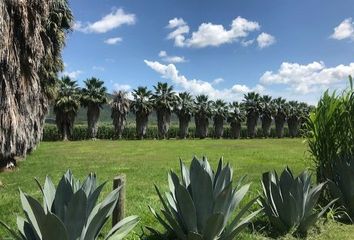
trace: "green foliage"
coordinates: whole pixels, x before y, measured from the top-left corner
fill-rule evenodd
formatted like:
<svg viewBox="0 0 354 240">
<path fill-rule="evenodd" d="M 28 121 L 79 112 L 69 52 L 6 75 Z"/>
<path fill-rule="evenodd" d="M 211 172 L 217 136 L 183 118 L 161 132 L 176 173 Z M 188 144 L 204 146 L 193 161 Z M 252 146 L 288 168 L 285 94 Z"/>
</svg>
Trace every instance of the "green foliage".
<svg viewBox="0 0 354 240">
<path fill-rule="evenodd" d="M 187 92 L 182 92 L 178 94 L 177 103 L 176 101 L 175 111 L 178 117 L 188 117 L 190 120 L 192 116 L 194 111 L 194 105 L 193 98 L 191 94 Z"/>
<path fill-rule="evenodd" d="M 258 119 L 258 117 L 261 112 L 261 97 L 258 93 L 252 92 L 250 92 L 244 95 L 244 99 L 245 109 L 247 113 L 247 115 L 253 115 L 257 117 Z"/>
<path fill-rule="evenodd" d="M 11 229 L 4 223 L 0 222 L 5 228 L 7 228 L 14 238 L 20 240 L 83 240 L 90 240 L 97 239 L 103 227 L 112 213 L 117 203 L 119 195 L 119 188 L 113 191 L 100 203 L 96 205 L 99 196 L 105 183 L 97 186 L 96 175 L 90 174 L 82 183 L 74 178 L 71 171 L 67 171 L 60 181 L 56 189 L 50 178 L 47 176 L 43 187 L 37 182 L 43 196 L 43 206 L 34 198 L 20 191 L 20 196 L 23 210 L 25 214 L 25 218 L 19 217 L 17 219 L 18 232 Z M 121 239 L 131 231 L 139 221 L 137 216 L 132 216 L 122 220 L 114 226 L 104 239 L 107 240 Z"/>
<path fill-rule="evenodd" d="M 208 118 L 212 116 L 212 106 L 213 102 L 210 100 L 209 99 L 207 95 L 197 95 L 195 101 L 194 100 L 195 108 L 195 116 L 203 117 Z"/>
<path fill-rule="evenodd" d="M 152 213 L 170 235 L 172 234 L 179 239 L 232 239 L 240 233 L 248 224 L 251 219 L 258 214 L 259 210 L 252 213 L 241 219 L 254 203 L 256 199 L 252 200 L 240 210 L 231 223 L 228 222 L 236 209 L 248 191 L 250 184 L 241 186 L 242 178 L 233 189 L 232 182 L 233 184 L 232 176 L 233 172 L 228 163 L 225 167 L 221 158 L 219 162 L 217 170 L 214 174 L 206 158 L 202 160 L 194 158 L 189 169 L 180 160 L 181 179 L 172 171 L 168 174 L 169 190 L 164 197 L 156 186 L 155 187 L 160 200 L 163 206 L 162 213 L 163 217 L 152 208 L 150 207 Z M 149 228 L 155 234 L 159 231 Z"/>
<path fill-rule="evenodd" d="M 276 171 L 264 173 L 262 179 L 263 195 L 261 198 L 261 204 L 272 226 L 280 233 L 287 233 L 291 231 L 295 231 L 302 234 L 306 234 L 309 229 L 326 211 L 333 203 L 334 201 L 331 202 L 319 212 L 315 211 L 316 204 L 321 193 L 324 183 L 311 187 L 311 175 L 306 171 L 303 172 L 295 178 L 289 168 L 286 168 L 278 178 Z"/>
<path fill-rule="evenodd" d="M 132 94 L 134 98 L 134 99 L 131 105 L 131 110 L 136 114 L 146 114 L 146 115 L 150 114 L 153 108 L 153 105 L 151 100 L 152 94 L 152 92 L 145 87 L 139 87 L 136 89 L 134 89 Z"/>
<path fill-rule="evenodd" d="M 157 82 L 159 83 L 155 87 L 154 85 L 155 92 L 152 96 L 151 100 L 152 100 L 154 107 L 157 111 L 162 110 L 166 110 L 172 112 L 176 103 L 178 98 L 176 94 L 173 90 L 173 86 L 170 86 L 166 83 Z"/>
<path fill-rule="evenodd" d="M 216 117 L 220 117 L 226 119 L 228 116 L 229 111 L 228 110 L 228 106 L 226 102 L 220 99 L 217 99 L 212 105 L 212 114 L 214 115 L 214 119 Z"/>
<path fill-rule="evenodd" d="M 85 86 L 82 90 L 81 99 L 81 104 L 85 107 L 89 106 L 90 105 L 96 105 L 100 107 L 102 107 L 103 104 L 107 103 L 106 91 L 107 91 L 106 87 L 102 86 L 104 85 L 104 81 L 102 81 L 96 78 L 93 77 L 89 79 L 88 78 L 85 82 L 84 80 Z"/>
<path fill-rule="evenodd" d="M 340 218 L 345 219 L 349 218 L 350 222 L 354 222 L 354 156 L 341 156 L 337 160 L 333 162 L 333 179 L 329 181 L 329 192 L 333 198 L 338 198 L 337 204 L 342 207 L 346 214 L 341 214 Z"/>
<path fill-rule="evenodd" d="M 237 103 L 239 102 L 234 102 L 229 104 L 229 112 L 227 121 L 230 123 L 234 122 L 237 123 L 241 123 L 245 121 L 246 117 L 244 109 L 244 105 Z"/>
<path fill-rule="evenodd" d="M 272 103 L 272 97 L 268 95 L 265 95 L 260 98 L 260 108 L 261 118 L 266 118 L 271 119 L 274 114 L 274 107 Z"/>
<path fill-rule="evenodd" d="M 343 156 L 354 156 L 354 89 L 350 87 L 337 96 L 336 92 L 330 94 L 327 90 L 323 95 L 318 103 L 317 107 L 310 115 L 309 121 L 307 123 L 308 141 L 309 149 L 313 157 L 317 173 L 317 181 L 324 181 L 328 179 L 334 180 L 333 166 L 334 162 L 338 160 Z M 352 82 L 350 79 L 350 84 L 352 87 Z"/>
<path fill-rule="evenodd" d="M 54 111 L 56 114 L 60 114 L 65 113 L 75 115 L 79 108 L 81 95 L 76 81 L 75 80 L 71 80 L 69 76 L 63 76 L 59 82 L 59 87 L 58 91 L 57 96 L 54 103 Z"/>
</svg>

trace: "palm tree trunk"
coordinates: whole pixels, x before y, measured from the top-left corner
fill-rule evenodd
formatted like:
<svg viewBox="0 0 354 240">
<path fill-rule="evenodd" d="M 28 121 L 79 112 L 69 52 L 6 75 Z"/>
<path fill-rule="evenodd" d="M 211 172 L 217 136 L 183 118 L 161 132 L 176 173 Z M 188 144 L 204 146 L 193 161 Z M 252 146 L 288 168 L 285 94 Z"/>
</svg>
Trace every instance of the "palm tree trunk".
<svg viewBox="0 0 354 240">
<path fill-rule="evenodd" d="M 115 116 L 117 117 L 113 119 L 113 124 L 115 129 L 115 133 L 118 138 L 118 139 L 122 139 L 123 132 L 126 124 L 126 116 L 124 115 L 119 114 L 119 115 Z"/>
<path fill-rule="evenodd" d="M 276 116 L 275 119 L 276 132 L 276 136 L 279 138 L 283 138 L 284 127 L 285 121 L 285 117 L 281 116 Z"/>
<path fill-rule="evenodd" d="M 198 129 L 199 129 L 198 133 L 198 137 L 201 139 L 203 139 L 207 137 L 208 135 L 209 121 L 207 117 L 203 116 L 199 116 L 198 119 Z"/>
<path fill-rule="evenodd" d="M 258 114 L 254 113 L 250 113 L 248 114 L 247 115 L 247 127 L 248 137 L 250 138 L 254 138 L 256 135 L 256 130 L 258 119 Z"/>
<path fill-rule="evenodd" d="M 224 129 L 223 127 L 224 123 L 224 118 L 220 116 L 216 116 L 214 119 L 214 129 L 215 133 L 214 133 L 216 138 L 220 139 L 223 135 Z"/>
<path fill-rule="evenodd" d="M 0 166 L 5 166 L 16 159 L 25 157 L 27 153 L 32 151 L 39 142 L 42 136 L 44 121 L 48 108 L 48 99 L 45 93 L 42 82 L 48 79 L 41 79 L 40 70 L 43 70 L 43 63 L 47 53 L 47 46 L 44 46 L 41 34 L 42 23 L 43 19 L 47 19 L 49 14 L 48 1 L 21 1 L 17 0 L 7 1 L 1 0 L 0 3 L 0 130 Z"/>
<path fill-rule="evenodd" d="M 298 136 L 298 134 L 300 122 L 298 119 L 295 118 L 291 118 L 287 120 L 289 132 L 290 137 L 292 137 L 293 138 Z"/>
<path fill-rule="evenodd" d="M 240 138 L 241 127 L 241 123 L 239 122 L 231 122 L 230 125 L 230 130 L 231 138 L 236 139 Z"/>
<path fill-rule="evenodd" d="M 169 110 L 165 109 L 161 109 L 157 111 L 157 118 L 158 130 L 158 134 L 160 139 L 166 139 L 167 137 L 168 132 L 170 124 L 171 113 Z"/>
<path fill-rule="evenodd" d="M 88 136 L 93 139 L 96 139 L 97 135 L 98 127 L 98 122 L 100 114 L 100 107 L 95 104 L 89 104 L 88 107 L 87 112 L 88 130 Z"/>
<path fill-rule="evenodd" d="M 186 138 L 188 134 L 189 121 L 190 121 L 189 117 L 181 116 L 179 116 L 179 137 L 182 139 L 186 139 Z"/>
<path fill-rule="evenodd" d="M 145 137 L 148 123 L 148 115 L 143 113 L 137 113 L 136 116 L 136 129 L 138 138 L 142 140 Z"/>
<path fill-rule="evenodd" d="M 272 118 L 270 117 L 265 116 L 261 118 L 262 122 L 262 127 L 263 135 L 266 139 L 267 138 L 270 136 L 270 131 L 272 120 Z"/>
</svg>

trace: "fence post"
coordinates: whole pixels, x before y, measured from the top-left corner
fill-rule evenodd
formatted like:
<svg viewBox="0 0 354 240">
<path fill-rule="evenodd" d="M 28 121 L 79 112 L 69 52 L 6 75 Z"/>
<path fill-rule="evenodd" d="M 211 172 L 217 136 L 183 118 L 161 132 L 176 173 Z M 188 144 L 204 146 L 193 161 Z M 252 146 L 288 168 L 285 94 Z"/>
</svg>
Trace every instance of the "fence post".
<svg viewBox="0 0 354 240">
<path fill-rule="evenodd" d="M 117 204 L 114 209 L 113 211 L 112 218 L 112 227 L 118 223 L 118 222 L 124 218 L 125 212 L 125 192 L 126 178 L 125 174 L 121 174 L 113 179 L 113 190 L 117 189 L 117 188 L 121 187 L 121 188 L 119 192 L 119 196 Z"/>
</svg>

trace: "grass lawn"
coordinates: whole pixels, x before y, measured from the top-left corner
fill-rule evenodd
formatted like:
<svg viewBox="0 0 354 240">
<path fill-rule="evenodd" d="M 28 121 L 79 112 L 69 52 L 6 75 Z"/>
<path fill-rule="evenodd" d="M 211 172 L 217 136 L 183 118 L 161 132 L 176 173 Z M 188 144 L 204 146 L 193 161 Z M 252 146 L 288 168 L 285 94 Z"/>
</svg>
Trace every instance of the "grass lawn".
<svg viewBox="0 0 354 240">
<path fill-rule="evenodd" d="M 179 157 L 189 164 L 194 155 L 201 156 L 206 155 L 214 168 L 222 155 L 234 169 L 234 179 L 246 174 L 249 181 L 254 182 L 246 201 L 256 196 L 260 189 L 260 177 L 263 172 L 274 169 L 281 170 L 287 165 L 297 173 L 312 165 L 306 150 L 306 146 L 301 139 L 257 139 L 253 140 L 192 140 L 180 141 L 176 140 L 160 141 L 149 140 L 145 141 L 104 141 L 52 142 L 43 142 L 36 151 L 28 157 L 26 161 L 21 162 L 18 168 L 13 172 L 0 173 L 0 181 L 3 185 L 0 189 L 0 219 L 15 227 L 16 216 L 23 214 L 20 206 L 18 189 L 21 188 L 25 192 L 38 198 L 40 193 L 34 180 L 35 176 L 42 184 L 46 175 L 50 175 L 56 184 L 65 171 L 70 167 L 76 177 L 83 178 L 90 172 L 96 172 L 100 181 L 108 181 L 102 196 L 106 196 L 112 185 L 113 177 L 124 172 L 127 176 L 127 215 L 140 215 L 142 221 L 130 238 L 138 238 L 144 225 L 158 226 L 148 209 L 148 204 L 159 210 L 160 204 L 154 190 L 153 183 L 166 189 L 167 183 L 167 173 L 170 169 L 179 170 Z M 354 226 L 338 224 L 329 219 L 325 225 L 320 224 L 310 232 L 309 239 L 353 239 L 354 233 Z M 267 239 L 266 232 L 254 233 L 250 230 L 241 236 L 242 239 Z M 5 239 L 6 233 L 0 228 L 0 239 Z M 284 239 L 291 239 L 291 236 L 285 236 Z"/>
</svg>

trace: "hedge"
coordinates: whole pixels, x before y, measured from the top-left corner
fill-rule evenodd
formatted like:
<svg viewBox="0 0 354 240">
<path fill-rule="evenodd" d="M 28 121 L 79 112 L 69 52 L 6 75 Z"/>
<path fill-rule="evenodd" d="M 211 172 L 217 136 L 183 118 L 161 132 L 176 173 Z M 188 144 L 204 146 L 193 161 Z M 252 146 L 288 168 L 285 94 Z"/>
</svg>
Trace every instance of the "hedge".
<svg viewBox="0 0 354 240">
<path fill-rule="evenodd" d="M 56 126 L 54 125 L 45 125 L 43 132 L 43 141 L 57 141 L 61 139 Z M 97 139 L 118 139 L 115 135 L 113 126 L 106 125 L 98 126 Z M 72 136 L 70 140 L 85 140 L 89 139 L 87 132 L 87 126 L 81 125 L 75 125 Z M 123 139 L 130 140 L 136 139 L 136 132 L 135 127 L 130 126 L 125 129 L 123 133 Z M 158 137 L 157 126 L 149 126 L 147 132 L 145 139 L 157 139 Z M 178 138 L 178 126 L 171 126 L 169 130 L 169 138 Z M 223 138 L 230 138 L 230 128 L 226 125 L 224 129 L 224 134 Z M 189 127 L 189 138 L 191 139 L 195 138 L 195 127 Z M 241 130 L 241 138 L 247 138 L 247 130 L 245 126 Z M 261 128 L 258 127 L 256 137 L 261 139 L 263 136 Z M 214 131 L 213 127 L 209 127 L 209 136 L 212 137 L 214 136 Z M 284 127 L 284 137 L 289 137 L 288 128 Z M 275 130 L 273 127 L 271 130 L 270 138 L 275 137 Z"/>
</svg>

